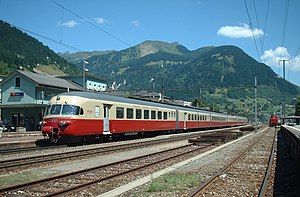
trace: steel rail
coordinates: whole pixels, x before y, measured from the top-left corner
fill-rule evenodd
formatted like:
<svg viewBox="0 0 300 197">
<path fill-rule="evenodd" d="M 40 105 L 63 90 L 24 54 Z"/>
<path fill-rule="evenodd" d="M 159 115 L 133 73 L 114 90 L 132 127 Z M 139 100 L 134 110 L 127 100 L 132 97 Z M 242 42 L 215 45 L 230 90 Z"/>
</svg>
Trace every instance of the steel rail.
<svg viewBox="0 0 300 197">
<path fill-rule="evenodd" d="M 216 173 L 210 178 L 203 183 L 201 184 L 194 190 L 188 194 L 188 197 L 193 197 L 197 196 L 197 194 L 204 190 L 207 187 L 222 174 L 231 166 L 238 160 L 248 152 L 253 146 L 259 142 L 261 138 L 256 139 L 247 149 L 243 151 L 236 157 L 224 167 L 218 172 Z M 268 131 L 272 128 L 268 128 L 267 132 L 270 132 Z"/>
<path fill-rule="evenodd" d="M 2 160 L 0 164 L 0 172 L 7 171 L 20 168 L 24 166 L 28 166 L 36 164 L 40 165 L 47 162 L 47 163 L 57 161 L 63 162 L 63 161 L 81 157 L 103 154 L 108 153 L 113 151 L 117 151 L 135 148 L 142 146 L 149 146 L 162 143 L 169 142 L 184 140 L 200 134 L 198 133 L 189 133 L 188 135 L 182 136 L 175 136 L 163 139 L 157 139 L 149 141 L 141 142 L 136 142 L 128 144 L 115 145 L 111 145 L 103 147 L 99 147 L 82 150 L 70 151 L 61 153 L 57 153 L 42 155 L 33 156 Z M 233 130 L 236 128 L 226 128 L 224 130 Z M 210 131 L 213 133 L 218 131 Z"/>
<path fill-rule="evenodd" d="M 260 186 L 259 192 L 258 196 L 261 197 L 265 196 L 265 192 L 266 193 L 269 182 L 270 174 L 272 168 L 274 157 L 275 150 L 277 143 L 276 139 L 277 137 L 277 131 L 275 128 L 275 133 L 273 142 L 272 147 L 271 153 L 269 157 L 267 168 L 265 172 L 264 178 L 262 184 Z"/>
<path fill-rule="evenodd" d="M 25 188 L 31 187 L 43 184 L 45 184 L 48 182 L 54 181 L 54 180 L 59 182 L 59 179 L 69 178 L 73 176 L 77 176 L 86 173 L 94 171 L 99 171 L 104 168 L 115 165 L 142 159 L 153 156 L 181 149 L 189 147 L 193 147 L 190 145 L 186 145 L 182 146 L 157 152 L 137 157 L 127 159 L 111 163 L 98 166 L 86 169 L 73 172 L 66 173 L 64 174 L 38 180 L 26 183 L 11 186 L 4 188 L 0 188 L 0 194 L 4 194 L 10 191 L 21 190 Z M 206 146 L 202 147 L 200 147 L 193 150 L 193 151 L 205 148 Z M 173 157 L 177 157 L 179 155 L 177 155 Z"/>
</svg>

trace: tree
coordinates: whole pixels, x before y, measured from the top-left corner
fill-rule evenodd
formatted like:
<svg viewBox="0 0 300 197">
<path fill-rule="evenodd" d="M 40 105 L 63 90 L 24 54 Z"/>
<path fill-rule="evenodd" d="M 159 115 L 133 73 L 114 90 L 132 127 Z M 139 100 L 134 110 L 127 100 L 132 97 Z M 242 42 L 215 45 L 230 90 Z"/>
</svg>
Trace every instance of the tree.
<svg viewBox="0 0 300 197">
<path fill-rule="evenodd" d="M 300 97 L 298 97 L 296 106 L 295 115 L 296 116 L 300 116 Z"/>
</svg>

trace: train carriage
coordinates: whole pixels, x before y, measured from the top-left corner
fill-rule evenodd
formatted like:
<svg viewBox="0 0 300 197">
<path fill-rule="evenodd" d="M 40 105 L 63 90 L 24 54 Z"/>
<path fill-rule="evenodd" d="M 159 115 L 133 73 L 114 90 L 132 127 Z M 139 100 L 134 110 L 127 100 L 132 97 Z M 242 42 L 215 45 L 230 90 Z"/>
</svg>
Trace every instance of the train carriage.
<svg viewBox="0 0 300 197">
<path fill-rule="evenodd" d="M 50 100 L 45 112 L 42 127 L 43 134 L 48 136 L 51 140 L 55 142 L 62 136 L 85 137 L 122 134 L 129 133 L 161 132 L 166 131 L 177 131 L 193 129 L 234 126 L 247 124 L 247 119 L 243 117 L 231 116 L 225 114 L 202 110 L 198 108 L 167 104 L 142 100 L 113 96 L 107 94 L 90 92 L 68 92 L 57 95 Z"/>
</svg>

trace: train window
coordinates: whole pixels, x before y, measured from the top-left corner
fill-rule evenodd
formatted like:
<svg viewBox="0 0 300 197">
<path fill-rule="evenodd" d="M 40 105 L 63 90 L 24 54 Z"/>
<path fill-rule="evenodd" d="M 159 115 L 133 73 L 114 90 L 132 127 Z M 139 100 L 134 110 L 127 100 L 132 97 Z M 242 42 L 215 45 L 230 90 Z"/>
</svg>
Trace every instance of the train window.
<svg viewBox="0 0 300 197">
<path fill-rule="evenodd" d="M 116 118 L 124 118 L 124 108 L 122 107 L 117 107 L 116 110 Z"/>
<path fill-rule="evenodd" d="M 47 105 L 44 113 L 44 116 L 49 115 L 50 110 L 51 106 L 52 105 Z"/>
<path fill-rule="evenodd" d="M 167 112 L 163 112 L 163 119 L 166 120 L 167 120 L 167 117 L 168 113 Z"/>
<path fill-rule="evenodd" d="M 151 109 L 151 119 L 156 119 L 156 111 L 152 111 Z"/>
<path fill-rule="evenodd" d="M 162 112 L 160 111 L 157 112 L 157 117 L 158 119 L 162 119 Z"/>
<path fill-rule="evenodd" d="M 57 105 L 52 105 L 50 110 L 50 114 L 53 115 L 61 114 L 60 113 L 61 109 L 61 105 L 59 105 L 55 104 Z"/>
<path fill-rule="evenodd" d="M 144 110 L 144 119 L 149 119 L 149 110 Z"/>
<path fill-rule="evenodd" d="M 189 113 L 188 116 L 188 120 L 191 120 L 191 117 Z"/>
<path fill-rule="evenodd" d="M 131 108 L 127 108 L 127 119 L 133 119 L 133 109 Z"/>
<path fill-rule="evenodd" d="M 80 109 L 80 107 L 73 105 L 66 104 L 68 105 L 63 105 L 62 111 L 62 115 L 79 115 Z"/>
<path fill-rule="evenodd" d="M 141 119 L 142 117 L 142 110 L 140 109 L 136 109 L 136 119 Z"/>
<path fill-rule="evenodd" d="M 80 108 L 80 115 L 84 115 L 84 111 L 83 108 Z"/>
<path fill-rule="evenodd" d="M 99 117 L 100 115 L 100 107 L 99 106 L 95 106 L 95 117 Z"/>
</svg>

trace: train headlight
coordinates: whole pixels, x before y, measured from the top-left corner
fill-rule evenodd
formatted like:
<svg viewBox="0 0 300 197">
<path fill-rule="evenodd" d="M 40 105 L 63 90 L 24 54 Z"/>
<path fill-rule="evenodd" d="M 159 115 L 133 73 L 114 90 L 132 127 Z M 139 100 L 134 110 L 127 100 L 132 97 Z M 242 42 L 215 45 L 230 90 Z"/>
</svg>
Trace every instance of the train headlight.
<svg viewBox="0 0 300 197">
<path fill-rule="evenodd" d="M 65 127 L 71 124 L 70 123 L 69 121 L 61 121 L 57 124 L 61 127 Z"/>
</svg>

